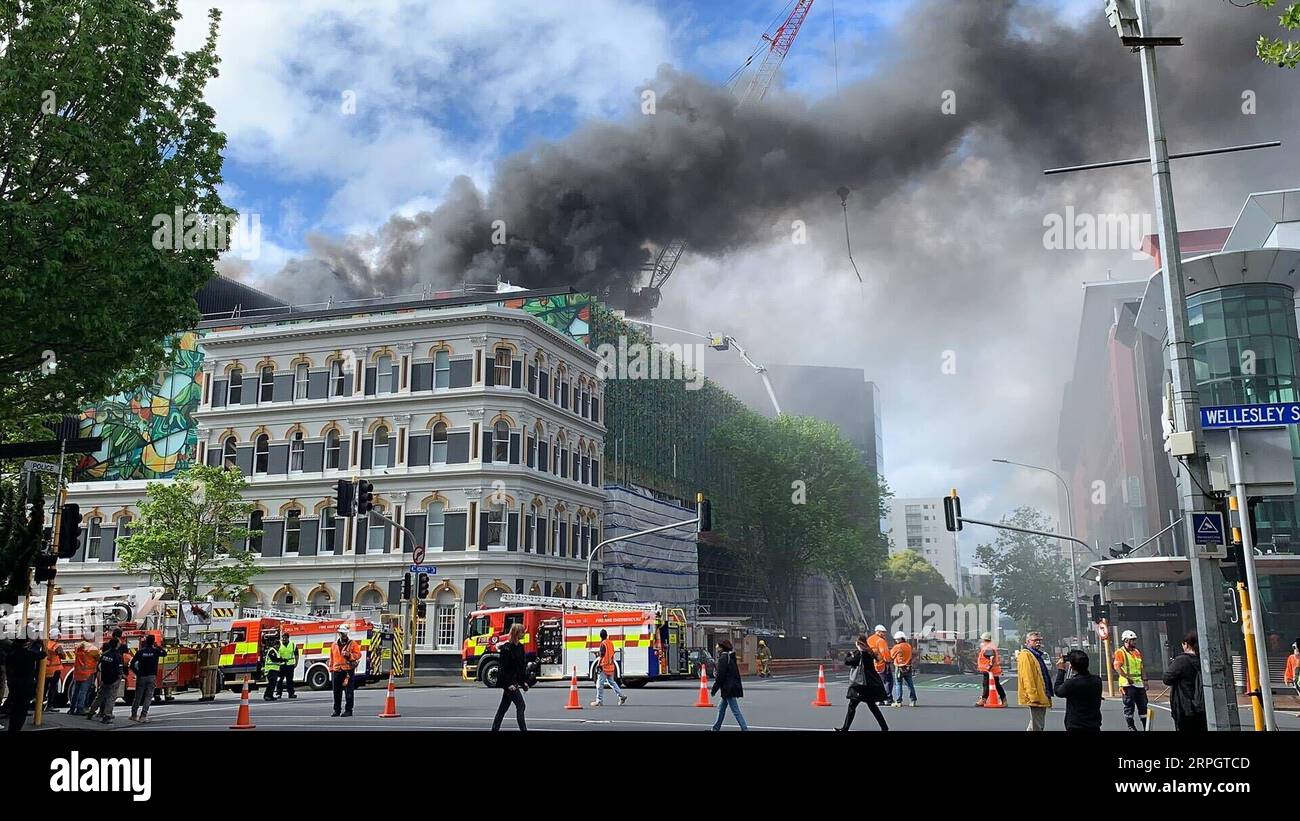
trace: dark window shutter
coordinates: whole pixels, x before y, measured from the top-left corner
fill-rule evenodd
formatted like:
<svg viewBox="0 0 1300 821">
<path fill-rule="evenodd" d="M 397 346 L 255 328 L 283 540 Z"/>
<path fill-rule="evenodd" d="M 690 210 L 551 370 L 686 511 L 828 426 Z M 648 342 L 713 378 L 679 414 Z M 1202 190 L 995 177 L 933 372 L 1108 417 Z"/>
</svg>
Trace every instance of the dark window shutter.
<svg viewBox="0 0 1300 821">
<path fill-rule="evenodd" d="M 532 469 L 535 465 L 535 441 L 534 437 L 530 436 L 527 439 L 525 448 L 526 454 L 526 466 Z"/>
<path fill-rule="evenodd" d="M 412 366 L 412 375 L 411 388 L 413 392 L 426 391 L 432 390 L 433 386 L 433 371 L 434 365 L 431 361 L 430 362 L 416 363 Z"/>
<path fill-rule="evenodd" d="M 395 431 L 390 433 L 387 467 L 391 468 L 395 467 L 398 448 L 398 441 L 397 434 Z"/>
<path fill-rule="evenodd" d="M 519 525 L 519 514 L 511 511 L 508 515 L 508 523 L 507 546 L 508 550 L 513 551 L 518 551 Z"/>
<path fill-rule="evenodd" d="M 467 514 L 463 512 L 457 513 L 446 513 L 444 517 L 444 551 L 464 551 L 466 547 L 466 522 Z"/>
<path fill-rule="evenodd" d="M 495 357 L 485 356 L 484 379 L 484 385 L 490 387 L 495 385 Z"/>
<path fill-rule="evenodd" d="M 596 459 L 592 459 L 592 480 L 591 484 L 596 487 L 601 487 L 600 472 L 600 462 Z"/>
<path fill-rule="evenodd" d="M 512 382 L 511 387 L 518 389 L 522 387 L 522 361 L 516 361 L 512 363 Z"/>
<path fill-rule="evenodd" d="M 567 556 L 568 540 L 568 528 L 562 521 L 559 526 L 558 540 L 559 544 L 558 555 L 562 557 Z"/>
<path fill-rule="evenodd" d="M 477 544 L 480 550 L 486 549 L 487 545 L 488 516 L 488 512 L 480 512 L 479 517 L 478 528 L 476 536 L 477 540 Z"/>
<path fill-rule="evenodd" d="M 600 413 L 599 409 L 600 401 L 597 397 L 593 396 L 591 399 L 591 419 L 596 422 L 600 422 Z"/>
<path fill-rule="evenodd" d="M 477 606 L 479 585 L 478 578 L 470 578 L 465 580 L 464 591 L 464 602 L 467 612 Z"/>
<path fill-rule="evenodd" d="M 212 385 L 211 402 L 211 407 L 216 408 L 225 407 L 226 403 L 228 384 L 227 380 L 214 380 Z"/>
<path fill-rule="evenodd" d="M 425 545 L 426 537 L 427 518 L 425 514 L 420 514 L 410 514 L 405 517 L 404 523 L 417 537 L 419 545 Z M 414 548 L 409 539 L 404 539 L 403 544 L 405 553 L 411 553 Z"/>
<path fill-rule="evenodd" d="M 509 463 L 517 465 L 520 463 L 520 451 L 521 437 L 519 433 L 511 433 L 509 439 Z"/>
<path fill-rule="evenodd" d="M 385 526 L 383 529 L 383 552 L 388 553 L 392 551 L 393 528 Z"/>
<path fill-rule="evenodd" d="M 493 461 L 492 456 L 492 451 L 493 439 L 491 430 L 485 430 L 482 434 L 482 442 L 481 459 L 483 463 L 490 463 Z"/>
<path fill-rule="evenodd" d="M 369 396 L 375 395 L 376 389 L 377 370 L 373 367 L 367 367 L 365 371 L 364 380 L 364 395 Z"/>
<path fill-rule="evenodd" d="M 354 552 L 359 555 L 366 553 L 368 541 L 368 528 L 367 526 L 368 516 L 359 515 L 354 518 Z"/>
<path fill-rule="evenodd" d="M 340 587 L 339 602 L 341 606 L 347 609 L 352 607 L 355 594 L 354 589 L 356 583 L 352 581 L 340 582 Z"/>
<path fill-rule="evenodd" d="M 309 371 L 308 376 L 307 395 L 306 399 L 323 399 L 328 397 L 328 389 L 329 375 L 328 371 Z"/>
<path fill-rule="evenodd" d="M 115 527 L 101 527 L 101 534 L 100 557 L 101 561 L 113 561 L 115 558 L 115 540 L 117 531 Z"/>
<path fill-rule="evenodd" d="M 294 393 L 294 387 L 295 375 L 292 373 L 276 374 L 273 378 L 273 389 L 272 402 L 286 402 L 292 400 Z"/>
<path fill-rule="evenodd" d="M 269 445 L 268 473 L 272 475 L 286 474 L 288 471 L 288 457 L 289 445 L 285 444 Z"/>
<path fill-rule="evenodd" d="M 319 472 L 323 470 L 324 460 L 324 442 L 305 442 L 304 449 L 303 468 L 305 472 Z"/>
<path fill-rule="evenodd" d="M 538 460 L 537 469 L 547 471 L 549 464 L 549 453 L 548 444 L 544 441 L 539 441 L 537 446 L 538 450 Z"/>
<path fill-rule="evenodd" d="M 85 556 L 86 542 L 88 538 L 87 530 L 83 527 L 79 527 L 78 542 L 78 549 L 70 561 L 77 562 L 84 562 Z"/>
<path fill-rule="evenodd" d="M 408 465 L 415 466 L 427 466 L 430 462 L 430 448 L 431 436 L 427 434 L 411 435 L 408 440 Z"/>
<path fill-rule="evenodd" d="M 590 459 L 584 454 L 581 459 L 581 476 L 580 481 L 585 484 L 590 484 Z"/>
<path fill-rule="evenodd" d="M 218 444 L 214 447 L 209 447 L 206 453 L 206 464 L 211 467 L 216 467 L 220 465 L 221 453 L 221 445 Z"/>
<path fill-rule="evenodd" d="M 348 460 L 350 443 L 349 437 L 344 436 L 340 436 L 339 461 L 339 470 L 346 470 L 350 464 Z"/>
<path fill-rule="evenodd" d="M 449 360 L 449 367 L 448 384 L 449 388 L 457 388 L 468 387 L 472 384 L 473 368 L 472 359 L 467 358 Z"/>
<path fill-rule="evenodd" d="M 240 472 L 245 476 L 251 476 L 253 460 L 254 450 L 253 446 L 236 446 L 236 465 Z"/>
<path fill-rule="evenodd" d="M 536 366 L 530 364 L 528 371 L 528 391 L 535 394 L 537 391 L 537 370 Z"/>
<path fill-rule="evenodd" d="M 262 529 L 264 533 L 262 540 L 262 557 L 278 557 L 282 555 L 283 530 L 284 524 L 283 520 L 268 521 L 263 522 Z"/>
<path fill-rule="evenodd" d="M 524 548 L 525 552 L 531 552 L 534 547 L 534 536 L 535 524 L 533 515 L 530 513 L 525 515 L 524 528 Z"/>
<path fill-rule="evenodd" d="M 388 592 L 387 599 L 390 605 L 401 600 L 402 588 L 402 579 L 391 579 L 388 583 Z M 416 592 L 412 590 L 412 596 L 416 597 Z"/>
<path fill-rule="evenodd" d="M 351 396 L 353 388 L 354 372 L 350 371 L 345 371 L 342 389 L 340 396 Z"/>
<path fill-rule="evenodd" d="M 579 557 L 579 526 L 576 522 L 571 525 L 570 543 L 572 550 L 572 554 L 575 558 Z"/>
<path fill-rule="evenodd" d="M 373 442 L 372 438 L 364 438 L 361 443 L 361 460 L 360 467 L 363 471 L 372 469 Z"/>
<path fill-rule="evenodd" d="M 569 459 L 567 453 L 567 449 L 561 449 L 558 451 L 559 471 L 560 478 L 568 478 Z"/>
<path fill-rule="evenodd" d="M 447 442 L 447 464 L 463 464 L 469 462 L 469 444 L 470 434 L 466 432 L 449 432 Z"/>
<path fill-rule="evenodd" d="M 299 551 L 300 555 L 309 556 L 318 555 L 318 534 L 319 518 L 310 518 L 303 516 L 300 522 L 300 534 Z M 341 520 L 335 521 L 341 524 Z"/>
<path fill-rule="evenodd" d="M 550 390 L 549 381 L 549 373 L 545 371 L 539 372 L 539 387 L 538 396 L 544 399 L 549 399 Z"/>
</svg>

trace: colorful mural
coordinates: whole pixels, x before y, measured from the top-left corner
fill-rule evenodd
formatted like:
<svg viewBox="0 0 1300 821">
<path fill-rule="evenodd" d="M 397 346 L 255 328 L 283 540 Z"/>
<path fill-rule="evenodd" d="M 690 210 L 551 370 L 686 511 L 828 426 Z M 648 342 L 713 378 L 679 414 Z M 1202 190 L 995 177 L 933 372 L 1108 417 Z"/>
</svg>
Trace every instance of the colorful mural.
<svg viewBox="0 0 1300 821">
<path fill-rule="evenodd" d="M 100 451 L 83 456 L 74 469 L 74 481 L 164 479 L 189 464 L 193 457 L 197 436 L 193 415 L 200 404 L 201 388 L 197 381 L 203 360 L 198 333 L 188 332 L 178 336 L 170 349 L 171 365 L 165 375 L 155 384 L 108 398 L 83 412 L 81 416 L 80 436 L 99 436 L 104 440 Z"/>
<path fill-rule="evenodd" d="M 535 298 L 507 300 L 503 303 L 504 307 L 522 309 L 556 330 L 566 334 L 585 345 L 590 345 L 590 329 L 592 298 L 588 295 L 577 293 Z"/>
</svg>

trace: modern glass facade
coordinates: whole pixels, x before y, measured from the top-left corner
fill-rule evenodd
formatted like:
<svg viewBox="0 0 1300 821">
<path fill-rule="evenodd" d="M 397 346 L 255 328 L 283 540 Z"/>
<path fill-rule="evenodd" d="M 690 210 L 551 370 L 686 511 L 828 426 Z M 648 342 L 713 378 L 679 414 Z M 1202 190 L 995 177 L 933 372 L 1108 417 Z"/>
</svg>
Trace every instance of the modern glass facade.
<svg viewBox="0 0 1300 821">
<path fill-rule="evenodd" d="M 1195 374 L 1201 405 L 1227 405 L 1297 401 L 1297 370 L 1300 363 L 1300 336 L 1297 329 L 1294 289 L 1285 285 L 1253 283 L 1203 291 L 1188 297 L 1188 312 L 1195 362 Z M 1259 542 L 1298 542 L 1300 516 L 1294 498 L 1263 501 L 1256 510 L 1256 526 Z M 1300 453 L 1300 428 L 1291 426 L 1292 454 Z M 1300 461 L 1296 475 L 1300 481 Z"/>
</svg>

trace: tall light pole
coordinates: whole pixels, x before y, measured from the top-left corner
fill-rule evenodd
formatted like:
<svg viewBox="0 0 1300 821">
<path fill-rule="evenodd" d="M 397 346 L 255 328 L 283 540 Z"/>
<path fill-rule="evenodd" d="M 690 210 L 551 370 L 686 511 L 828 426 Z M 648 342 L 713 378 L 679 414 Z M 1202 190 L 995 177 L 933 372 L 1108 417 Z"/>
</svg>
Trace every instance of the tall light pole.
<svg viewBox="0 0 1300 821">
<path fill-rule="evenodd" d="M 1070 539 L 1077 539 L 1074 523 L 1072 499 L 1068 484 L 1062 476 L 1055 471 L 1045 467 L 1012 461 L 1007 459 L 995 458 L 994 462 L 1050 473 L 1056 478 L 1063 488 L 1065 495 L 1066 517 Z M 1074 541 L 1068 541 L 1071 575 L 1072 611 L 1076 644 L 1082 642 L 1082 622 L 1080 618 L 1078 580 Z"/>
</svg>

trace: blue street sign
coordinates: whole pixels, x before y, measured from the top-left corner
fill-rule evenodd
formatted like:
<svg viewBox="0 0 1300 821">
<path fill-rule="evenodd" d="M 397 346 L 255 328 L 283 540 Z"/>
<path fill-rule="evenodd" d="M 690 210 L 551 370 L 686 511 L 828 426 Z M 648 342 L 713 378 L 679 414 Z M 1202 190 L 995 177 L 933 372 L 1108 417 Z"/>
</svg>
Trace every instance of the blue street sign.
<svg viewBox="0 0 1300 821">
<path fill-rule="evenodd" d="M 1201 424 L 1204 429 L 1275 426 L 1300 424 L 1300 402 L 1204 407 L 1200 408 Z"/>
<path fill-rule="evenodd" d="M 1217 512 L 1192 512 L 1192 519 L 1195 543 L 1199 545 L 1221 545 L 1226 543 L 1222 515 Z"/>
<path fill-rule="evenodd" d="M 417 574 L 422 573 L 426 573 L 431 575 L 436 574 L 436 566 L 430 565 L 411 564 L 408 572 Z"/>
</svg>

